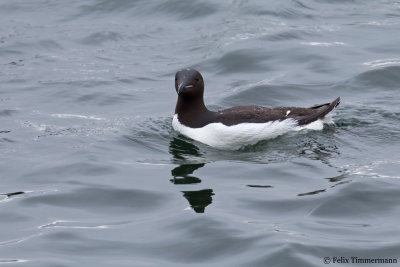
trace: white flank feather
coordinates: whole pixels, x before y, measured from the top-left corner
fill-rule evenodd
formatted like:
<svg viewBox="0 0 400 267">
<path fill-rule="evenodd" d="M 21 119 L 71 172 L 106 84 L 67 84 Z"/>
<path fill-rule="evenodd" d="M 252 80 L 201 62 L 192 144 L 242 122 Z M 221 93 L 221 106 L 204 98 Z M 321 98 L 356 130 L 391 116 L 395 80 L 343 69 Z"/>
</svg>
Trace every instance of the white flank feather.
<svg viewBox="0 0 400 267">
<path fill-rule="evenodd" d="M 231 126 L 227 126 L 221 123 L 212 123 L 200 128 L 191 128 L 184 125 L 179 122 L 177 114 L 175 114 L 173 118 L 172 125 L 174 129 L 184 135 L 202 143 L 221 149 L 237 149 L 245 145 L 251 145 L 263 140 L 271 139 L 291 131 L 298 131 L 303 129 L 322 130 L 324 123 L 328 123 L 330 118 L 327 118 L 323 120 L 318 120 L 303 126 L 297 126 L 296 120 L 290 118 L 280 121 L 273 121 L 265 123 L 243 123 Z"/>
</svg>

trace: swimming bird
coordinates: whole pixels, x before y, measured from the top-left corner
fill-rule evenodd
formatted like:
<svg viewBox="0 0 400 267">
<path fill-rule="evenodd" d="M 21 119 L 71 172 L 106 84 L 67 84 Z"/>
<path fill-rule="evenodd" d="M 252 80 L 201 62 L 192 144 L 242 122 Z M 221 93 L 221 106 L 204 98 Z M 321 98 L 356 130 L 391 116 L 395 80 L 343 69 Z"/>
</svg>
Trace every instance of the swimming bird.
<svg viewBox="0 0 400 267">
<path fill-rule="evenodd" d="M 211 111 L 205 106 L 203 97 L 204 93 L 204 80 L 200 72 L 194 69 L 184 69 L 177 72 L 175 76 L 175 88 L 178 95 L 175 111 L 175 115 L 173 116 L 172 125 L 175 130 L 188 137 L 211 146 L 222 149 L 237 149 L 245 145 L 254 144 L 262 140 L 274 138 L 285 133 L 292 131 L 296 131 L 307 128 L 310 129 L 323 129 L 323 124 L 327 122 L 328 115 L 340 102 L 340 97 L 329 103 L 317 105 L 308 108 L 290 107 L 269 107 L 250 105 L 252 106 L 237 106 L 217 111 Z"/>
</svg>

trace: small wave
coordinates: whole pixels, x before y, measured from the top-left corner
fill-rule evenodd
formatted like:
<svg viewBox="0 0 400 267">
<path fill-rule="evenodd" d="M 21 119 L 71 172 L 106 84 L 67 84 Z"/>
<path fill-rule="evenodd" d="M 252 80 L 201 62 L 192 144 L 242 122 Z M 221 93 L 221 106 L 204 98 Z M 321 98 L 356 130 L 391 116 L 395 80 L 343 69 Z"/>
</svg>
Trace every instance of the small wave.
<svg viewBox="0 0 400 267">
<path fill-rule="evenodd" d="M 127 223 L 128 222 L 114 223 L 106 223 L 102 224 L 96 223 L 92 223 L 73 221 L 66 221 L 58 220 L 38 227 L 39 229 L 46 228 L 59 228 L 80 229 L 107 229 L 120 225 Z"/>
<path fill-rule="evenodd" d="M 91 45 L 96 45 L 101 46 L 103 43 L 113 41 L 111 42 L 116 42 L 124 38 L 123 37 L 120 33 L 109 31 L 107 32 L 99 32 L 91 34 L 88 36 L 82 39 L 82 43 L 84 44 Z"/>
<path fill-rule="evenodd" d="M 312 46 L 319 46 L 323 47 L 336 46 L 343 46 L 347 45 L 346 43 L 342 42 L 301 42 L 300 44 Z"/>
<path fill-rule="evenodd" d="M 126 14 L 126 16 L 130 16 L 134 15 L 139 16 L 148 16 L 156 11 L 163 16 L 167 14 L 176 16 L 180 19 L 191 19 L 208 16 L 216 12 L 218 9 L 218 5 L 205 2 L 191 2 L 175 0 L 156 2 L 135 0 L 137 1 L 129 0 L 115 0 L 111 1 L 104 0 L 98 1 L 94 4 L 83 4 L 79 13 L 75 15 L 77 17 L 86 16 L 90 14 L 97 16 L 107 16 L 111 14 Z"/>
<path fill-rule="evenodd" d="M 224 92 L 224 95 L 230 95 L 239 93 L 250 89 L 251 88 L 259 86 L 266 86 L 271 85 L 273 81 L 284 76 L 286 74 L 284 73 L 280 73 L 278 74 L 273 76 L 256 82 L 248 83 L 241 83 L 230 88 Z"/>
<path fill-rule="evenodd" d="M 214 63 L 219 71 L 219 73 L 234 73 L 241 72 L 239 73 L 248 72 L 262 72 L 266 71 L 267 67 L 263 62 L 270 57 L 264 54 L 257 54 L 254 50 L 242 49 L 238 50 L 232 51 L 226 53 L 221 57 L 217 60 Z M 246 65 L 241 63 L 246 62 Z"/>
<path fill-rule="evenodd" d="M 168 0 L 170 1 L 165 1 L 160 4 L 152 9 L 164 13 L 162 14 L 168 13 L 176 15 L 181 19 L 194 19 L 200 17 L 205 17 L 210 15 L 218 11 L 218 7 L 216 4 L 212 4 L 208 2 L 192 2 L 176 0 Z"/>
<path fill-rule="evenodd" d="M 394 65 L 396 66 L 392 66 L 388 63 L 387 66 L 366 71 L 359 74 L 345 82 L 345 85 L 355 86 L 358 88 L 370 88 L 376 90 L 376 88 L 383 88 L 385 89 L 398 88 L 400 83 L 400 66 Z M 387 62 L 376 63 L 379 64 L 385 64 L 389 62 Z M 374 63 L 367 63 L 372 65 L 373 67 Z"/>
<path fill-rule="evenodd" d="M 382 59 L 366 62 L 365 62 L 362 64 L 368 66 L 373 67 L 381 67 L 391 65 L 400 65 L 400 58 L 394 58 L 392 59 Z"/>
<path fill-rule="evenodd" d="M 91 116 L 75 114 L 50 114 L 50 116 L 60 118 L 77 118 L 81 119 L 98 120 L 107 120 L 104 118 L 95 116 Z"/>
<path fill-rule="evenodd" d="M 138 8 L 138 4 L 142 1 L 128 0 L 115 0 L 111 1 L 105 0 L 94 1 L 96 2 L 93 4 L 88 4 L 86 3 L 80 6 L 80 10 L 79 14 L 76 15 L 79 16 L 86 16 L 89 14 L 101 15 L 105 14 L 125 12 L 128 10 L 134 10 Z"/>
<path fill-rule="evenodd" d="M 356 175 L 367 176 L 373 178 L 383 178 L 400 179 L 400 170 L 399 172 L 400 161 L 392 160 L 379 160 L 363 165 L 348 165 L 344 166 L 344 173 L 352 175 Z"/>
<path fill-rule="evenodd" d="M 172 131 L 171 120 L 170 118 L 164 118 L 156 119 L 146 118 L 134 123 L 134 128 L 128 129 L 128 133 L 124 134 L 120 140 L 122 144 L 135 147 L 135 149 L 144 149 L 143 153 L 146 152 L 155 151 L 162 154 L 166 153 Z M 143 159 L 140 161 L 143 162 Z M 153 161 L 149 161 L 153 163 Z"/>
<path fill-rule="evenodd" d="M 242 8 L 242 11 L 259 16 L 269 16 L 278 18 L 283 19 L 281 18 L 290 19 L 300 19 L 302 18 L 313 19 L 314 15 L 309 12 L 313 10 L 306 5 L 302 4 L 301 5 L 297 4 L 297 7 L 295 8 L 279 5 L 275 7 L 269 6 L 268 10 L 267 8 L 260 6 L 249 5 L 246 7 Z M 297 1 L 294 3 L 300 3 L 300 1 Z"/>
<path fill-rule="evenodd" d="M 296 39 L 301 39 L 303 35 L 309 35 L 306 32 L 298 30 L 285 30 L 277 33 L 271 34 L 264 37 L 265 40 L 278 42 L 280 41 L 284 41 Z"/>
<path fill-rule="evenodd" d="M 6 264 L 21 263 L 29 262 L 29 260 L 21 259 L 0 259 L 0 264 Z"/>
<path fill-rule="evenodd" d="M 18 112 L 18 110 L 12 109 L 2 109 L 4 110 L 0 110 L 0 116 L 12 116 L 14 114 Z"/>
<path fill-rule="evenodd" d="M 96 187 L 87 187 L 81 188 L 68 192 L 58 192 L 55 194 L 47 194 L 39 196 L 33 196 L 23 199 L 20 203 L 27 206 L 33 206 L 42 205 L 85 210 L 97 213 L 119 213 L 126 214 L 126 212 L 147 212 L 147 211 L 164 205 L 169 198 L 166 194 L 159 192 L 146 190 L 121 188 L 103 187 L 98 186 Z"/>
<path fill-rule="evenodd" d="M 116 118 L 112 120 L 94 115 L 73 114 L 67 113 L 57 113 L 47 114 L 37 111 L 31 113 L 36 116 L 30 120 L 20 122 L 20 125 L 25 128 L 29 128 L 33 129 L 39 133 L 35 139 L 52 136 L 67 136 L 74 137 L 78 136 L 85 137 L 90 137 L 99 136 L 107 134 L 113 134 L 119 130 L 124 124 L 125 118 Z M 47 123 L 42 123 L 42 121 L 47 121 Z"/>
<path fill-rule="evenodd" d="M 18 244 L 24 242 L 28 240 L 36 237 L 41 235 L 40 232 L 39 234 L 35 234 L 28 236 L 11 240 L 4 241 L 0 242 L 0 246 L 5 246 Z M 1 259 L 0 262 L 1 264 Z"/>
</svg>

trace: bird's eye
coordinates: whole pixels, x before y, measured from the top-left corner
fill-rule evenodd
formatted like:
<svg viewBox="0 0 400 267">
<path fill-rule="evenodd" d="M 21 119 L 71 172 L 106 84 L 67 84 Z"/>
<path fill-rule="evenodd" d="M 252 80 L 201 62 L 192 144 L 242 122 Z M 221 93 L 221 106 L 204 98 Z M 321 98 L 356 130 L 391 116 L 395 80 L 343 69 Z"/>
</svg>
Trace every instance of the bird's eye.
<svg viewBox="0 0 400 267">
<path fill-rule="evenodd" d="M 199 81 L 198 77 L 197 79 L 196 77 L 195 81 Z"/>
<path fill-rule="evenodd" d="M 175 82 L 176 81 L 179 79 L 175 78 Z"/>
</svg>

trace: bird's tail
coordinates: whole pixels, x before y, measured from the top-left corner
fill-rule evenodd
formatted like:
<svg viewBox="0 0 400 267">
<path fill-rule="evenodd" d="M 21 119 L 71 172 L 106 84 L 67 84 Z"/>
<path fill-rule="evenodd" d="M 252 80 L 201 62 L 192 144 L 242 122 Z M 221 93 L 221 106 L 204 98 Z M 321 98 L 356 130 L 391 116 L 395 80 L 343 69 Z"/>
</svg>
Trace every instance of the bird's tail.
<svg viewBox="0 0 400 267">
<path fill-rule="evenodd" d="M 323 118 L 335 108 L 340 104 L 340 97 L 339 97 L 330 103 L 328 103 L 311 107 L 311 109 L 315 109 L 316 111 L 310 114 L 303 116 L 301 116 L 294 118 L 298 121 L 298 125 L 304 125 Z"/>
</svg>

